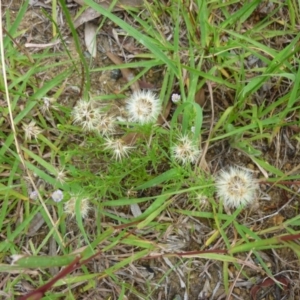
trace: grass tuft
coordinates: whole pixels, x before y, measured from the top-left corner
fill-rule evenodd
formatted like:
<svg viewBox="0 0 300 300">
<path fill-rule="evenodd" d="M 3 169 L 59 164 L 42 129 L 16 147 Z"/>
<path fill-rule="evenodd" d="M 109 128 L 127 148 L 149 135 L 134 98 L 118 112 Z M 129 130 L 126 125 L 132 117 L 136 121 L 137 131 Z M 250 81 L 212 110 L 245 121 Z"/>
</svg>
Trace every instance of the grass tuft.
<svg viewBox="0 0 300 300">
<path fill-rule="evenodd" d="M 267 296 L 296 299 L 299 292 L 297 272 L 299 268 L 299 134 L 300 83 L 299 58 L 299 19 L 298 4 L 294 1 L 277 2 L 261 1 L 143 1 L 143 5 L 133 0 L 113 1 L 109 8 L 90 0 L 85 0 L 85 5 L 53 0 L 51 5 L 29 6 L 29 2 L 5 1 L 1 2 L 0 39 L 1 66 L 0 87 L 0 281 L 5 299 L 27 299 L 32 296 L 52 298 L 92 299 L 187 299 L 233 297 L 237 294 L 244 299 L 255 299 L 268 286 Z M 84 16 L 91 9 L 102 16 L 92 21 L 96 28 L 97 56 L 93 58 L 84 43 L 88 30 L 84 25 L 75 28 L 73 20 Z"/>
</svg>

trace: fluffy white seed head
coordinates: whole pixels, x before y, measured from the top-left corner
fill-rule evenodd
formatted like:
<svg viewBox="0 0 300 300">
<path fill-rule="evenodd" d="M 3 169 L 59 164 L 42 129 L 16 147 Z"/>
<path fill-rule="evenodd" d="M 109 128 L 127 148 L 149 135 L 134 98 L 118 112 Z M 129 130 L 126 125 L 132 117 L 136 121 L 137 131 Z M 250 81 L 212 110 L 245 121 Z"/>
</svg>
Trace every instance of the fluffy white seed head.
<svg viewBox="0 0 300 300">
<path fill-rule="evenodd" d="M 55 169 L 55 171 L 54 175 L 56 176 L 56 180 L 62 184 L 64 184 L 67 178 L 67 171 L 64 170 L 64 168 L 57 168 L 59 169 Z"/>
<path fill-rule="evenodd" d="M 91 209 L 90 203 L 88 198 L 84 198 L 77 195 L 73 195 L 70 199 L 69 201 L 64 204 L 64 212 L 69 215 L 70 215 L 71 218 L 75 216 L 76 214 L 76 210 L 75 212 L 76 206 L 76 204 L 79 200 L 80 204 L 80 214 L 83 219 L 87 217 L 89 212 Z"/>
<path fill-rule="evenodd" d="M 114 133 L 115 129 L 115 121 L 113 117 L 107 115 L 103 115 L 102 118 L 100 118 L 95 126 L 95 131 L 96 131 L 101 135 L 106 136 L 110 134 Z"/>
<path fill-rule="evenodd" d="M 128 157 L 128 154 L 130 150 L 134 148 L 134 147 L 126 145 L 123 139 L 115 139 L 107 138 L 105 143 L 104 144 L 106 150 L 109 150 L 113 152 L 113 157 L 117 160 L 122 160 L 123 157 L 126 156 Z"/>
<path fill-rule="evenodd" d="M 58 108 L 55 104 L 57 100 L 54 98 L 43 97 L 41 100 L 42 100 L 42 104 L 40 105 L 40 109 L 43 114 L 45 114 L 50 111 L 50 109 L 58 110 Z"/>
<path fill-rule="evenodd" d="M 161 111 L 161 101 L 157 98 L 155 94 L 150 91 L 137 91 L 139 92 L 134 92 L 131 96 L 127 101 L 127 105 L 126 106 L 130 120 L 130 121 L 142 124 L 155 123 Z"/>
<path fill-rule="evenodd" d="M 37 136 L 43 131 L 39 128 L 41 127 L 36 126 L 36 122 L 32 120 L 31 122 L 27 124 L 23 124 L 22 129 L 23 127 L 25 138 L 25 140 L 27 140 L 31 141 L 32 138 L 37 139 Z"/>
<path fill-rule="evenodd" d="M 178 137 L 177 141 L 171 149 L 171 153 L 173 158 L 178 162 L 183 164 L 194 163 L 195 163 L 201 153 L 201 151 L 196 143 L 186 135 L 182 135 Z"/>
<path fill-rule="evenodd" d="M 253 177 L 250 171 L 243 169 L 235 167 L 230 167 L 227 171 L 221 170 L 216 179 L 217 196 L 224 201 L 224 207 L 233 208 L 241 207 L 251 204 L 255 199 L 258 188 L 258 185 L 256 181 Z"/>
<path fill-rule="evenodd" d="M 72 113 L 73 117 L 73 122 L 80 125 L 84 130 L 89 131 L 95 130 L 95 128 L 100 120 L 101 120 L 102 116 L 101 112 L 99 108 L 95 108 L 92 101 L 79 100 L 76 105 L 73 109 Z"/>
</svg>

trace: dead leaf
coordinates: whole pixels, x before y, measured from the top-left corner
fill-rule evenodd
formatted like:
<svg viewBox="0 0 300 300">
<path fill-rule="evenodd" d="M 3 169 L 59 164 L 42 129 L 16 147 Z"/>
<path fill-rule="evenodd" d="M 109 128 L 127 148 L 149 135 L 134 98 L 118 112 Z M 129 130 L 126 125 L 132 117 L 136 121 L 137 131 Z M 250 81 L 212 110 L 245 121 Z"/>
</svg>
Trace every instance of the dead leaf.
<svg viewBox="0 0 300 300">
<path fill-rule="evenodd" d="M 96 38 L 97 30 L 97 26 L 96 26 L 91 23 L 87 22 L 88 23 L 85 23 L 84 35 L 85 39 L 85 43 L 88 51 L 94 59 L 96 57 L 97 51 Z"/>
<path fill-rule="evenodd" d="M 76 28 L 83 24 L 96 18 L 102 15 L 100 13 L 89 7 L 74 21 L 74 27 Z M 120 11 L 124 10 L 125 5 L 126 6 L 131 7 L 141 7 L 143 4 L 143 0 L 119 0 L 115 6 L 114 8 L 113 6 L 112 12 Z M 96 2 L 102 7 L 107 10 L 110 6 L 112 2 L 113 1 L 107 0 L 98 0 L 94 1 Z M 83 0 L 73 0 L 80 5 L 85 5 L 85 1 Z"/>
<path fill-rule="evenodd" d="M 57 245 L 55 240 L 53 236 L 52 236 L 49 241 L 49 256 L 51 256 L 55 257 L 56 254 L 57 256 Z M 57 266 L 53 266 L 49 268 L 49 271 L 52 276 L 54 276 L 59 273 L 59 268 Z"/>
<path fill-rule="evenodd" d="M 165 121 L 168 117 L 169 116 L 172 104 L 170 101 L 169 101 L 166 107 L 165 107 L 163 115 L 159 115 L 157 122 L 157 124 L 161 125 L 164 124 Z"/>
<path fill-rule="evenodd" d="M 123 63 L 123 62 L 119 57 L 114 54 L 110 52 L 106 52 L 106 54 L 110 59 L 111 61 L 117 65 L 122 65 Z M 134 74 L 128 69 L 126 68 L 122 68 L 121 71 L 122 74 L 125 79 L 129 82 L 134 78 Z M 140 91 L 140 88 L 138 82 L 135 82 L 130 85 L 132 92 L 136 92 Z"/>
<path fill-rule="evenodd" d="M 292 131 L 296 133 L 300 133 L 300 127 L 296 125 L 291 125 L 289 126 L 288 126 Z"/>
<path fill-rule="evenodd" d="M 141 80 L 137 80 L 139 81 L 135 82 L 131 85 L 131 89 L 133 92 L 136 91 L 140 91 L 140 89 L 154 89 L 154 85 L 150 83 Z M 123 77 L 129 82 L 130 81 L 134 78 L 134 74 L 128 69 L 126 68 L 120 69 L 121 72 Z M 117 65 L 119 65 L 123 64 L 123 62 L 119 57 L 108 51 L 106 54 L 111 60 L 113 62 Z"/>
<path fill-rule="evenodd" d="M 195 95 L 195 102 L 201 106 L 202 108 L 204 104 L 206 99 L 205 98 L 205 93 L 203 88 L 201 88 Z"/>
<path fill-rule="evenodd" d="M 130 205 L 130 208 L 132 213 L 134 217 L 139 217 L 142 213 L 140 208 L 138 204 L 134 203 Z"/>
<path fill-rule="evenodd" d="M 279 275 L 280 276 L 275 276 L 274 279 L 270 278 L 265 279 L 262 283 L 258 284 L 253 286 L 250 292 L 250 294 L 253 300 L 256 300 L 257 298 L 257 293 L 261 290 L 259 289 L 266 288 L 272 286 L 276 284 L 276 281 L 282 284 L 282 286 L 283 290 L 287 290 L 288 286 L 289 286 L 289 282 L 287 278 L 283 276 Z"/>
<path fill-rule="evenodd" d="M 44 218 L 42 217 L 41 213 L 37 213 L 32 220 L 29 226 L 29 227 L 27 235 L 29 236 L 33 236 L 42 226 L 45 222 Z"/>
<path fill-rule="evenodd" d="M 140 138 L 144 138 L 142 137 L 146 138 L 145 137 L 143 134 L 139 133 L 136 133 L 132 132 L 130 133 L 129 133 L 123 136 L 122 139 L 125 145 L 130 145 L 130 146 L 134 145 L 137 139 Z"/>
<path fill-rule="evenodd" d="M 81 25 L 96 18 L 100 16 L 101 14 L 97 12 L 91 8 L 89 7 L 74 21 L 74 27 L 77 28 Z"/>
<path fill-rule="evenodd" d="M 138 81 L 139 85 L 141 89 L 155 89 L 155 86 L 151 83 L 145 81 L 139 80 Z"/>
<path fill-rule="evenodd" d="M 272 221 L 275 226 L 278 226 L 282 224 L 284 220 L 284 217 L 280 214 L 278 214 L 272 217 Z"/>
</svg>

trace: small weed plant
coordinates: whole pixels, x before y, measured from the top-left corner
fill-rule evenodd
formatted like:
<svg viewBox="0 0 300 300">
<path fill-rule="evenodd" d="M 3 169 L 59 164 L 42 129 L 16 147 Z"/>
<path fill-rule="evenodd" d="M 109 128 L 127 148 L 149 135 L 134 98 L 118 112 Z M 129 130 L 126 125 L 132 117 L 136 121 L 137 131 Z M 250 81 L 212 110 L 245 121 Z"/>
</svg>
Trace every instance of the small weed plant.
<svg viewBox="0 0 300 300">
<path fill-rule="evenodd" d="M 300 23 L 298 3 L 294 1 L 244 1 L 240 3 L 215 1 L 140 1 L 112 1 L 107 7 L 90 0 L 85 0 L 83 6 L 55 0 L 44 6 L 30 6 L 29 1 L 1 3 L 0 143 L 0 279 L 2 299 L 47 299 L 209 299 L 234 296 L 238 289 L 244 299 L 256 299 L 264 287 L 271 287 L 284 297 L 298 298 L 300 291 L 298 286 L 300 222 L 298 213 L 300 128 L 299 111 L 299 29 Z M 85 15 L 90 9 L 99 15 L 95 40 L 98 58 L 93 57 L 85 48 L 84 41 L 88 33 L 87 25 L 75 26 L 74 20 Z"/>
</svg>

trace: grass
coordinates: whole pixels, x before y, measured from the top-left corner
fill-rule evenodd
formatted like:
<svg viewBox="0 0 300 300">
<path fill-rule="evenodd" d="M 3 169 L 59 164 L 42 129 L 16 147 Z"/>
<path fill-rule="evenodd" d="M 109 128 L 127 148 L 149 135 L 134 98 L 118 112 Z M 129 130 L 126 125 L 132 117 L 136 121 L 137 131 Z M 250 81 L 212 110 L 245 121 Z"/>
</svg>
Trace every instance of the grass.
<svg viewBox="0 0 300 300">
<path fill-rule="evenodd" d="M 107 62 L 99 67 L 84 51 L 81 29 L 75 30 L 72 21 L 74 9 L 68 9 L 63 1 L 53 1 L 53 8 L 58 7 L 59 16 L 49 9 L 31 8 L 26 0 L 14 15 L 4 4 L 2 10 L 4 35 L 1 39 L 1 76 L 0 155 L 0 272 L 3 299 L 14 299 L 51 282 L 43 291 L 46 299 L 154 299 L 180 296 L 196 300 L 201 291 L 214 299 L 222 294 L 237 298 L 235 286 L 243 299 L 254 299 L 268 286 L 269 298 L 276 291 L 295 300 L 299 294 L 297 282 L 299 247 L 299 218 L 298 214 L 299 168 L 299 10 L 296 1 L 275 2 L 261 1 L 240 2 L 200 1 L 177 1 L 144 3 L 143 9 L 132 8 L 120 13 L 109 12 L 91 0 L 85 3 L 103 16 L 99 28 L 100 38 L 107 34 L 107 24 L 116 31 L 125 51 L 124 64 L 117 65 Z M 252 169 L 262 193 L 250 206 L 229 210 L 217 196 L 215 178 L 219 171 L 233 165 Z M 141 79 L 156 86 L 156 93 L 161 102 L 163 118 L 155 124 L 139 125 L 124 118 L 125 102 L 134 91 L 134 82 Z M 118 115 L 114 134 L 102 135 L 96 129 L 86 130 L 80 121 L 75 123 L 75 108 L 80 98 L 90 102 L 93 116 L 100 112 L 110 117 Z M 134 73 L 134 77 L 109 91 L 99 87 L 98 75 L 115 69 Z M 192 163 L 174 159 L 174 149 L 180 136 L 187 136 L 193 145 L 202 151 Z M 24 47 L 29 32 L 39 45 L 59 39 L 59 45 L 45 48 Z M 117 159 L 110 144 L 113 138 L 129 149 Z M 52 193 L 60 189 L 64 196 L 62 201 L 53 201 Z M 31 20 L 28 15 L 31 10 L 40 11 L 40 18 Z M 181 102 L 174 104 L 170 99 L 174 93 L 181 95 Z M 199 286 L 198 278 L 205 278 L 211 287 Z M 62 15 L 68 31 L 57 22 Z M 39 23 L 36 31 L 31 29 L 32 22 Z M 248 289 L 238 286 L 237 281 L 244 282 Z M 122 51 L 110 40 L 117 54 Z M 271 201 L 262 200 L 264 192 Z M 266 278 L 272 279 L 265 284 L 260 282 Z M 132 52 L 125 49 L 132 44 Z"/>
</svg>

